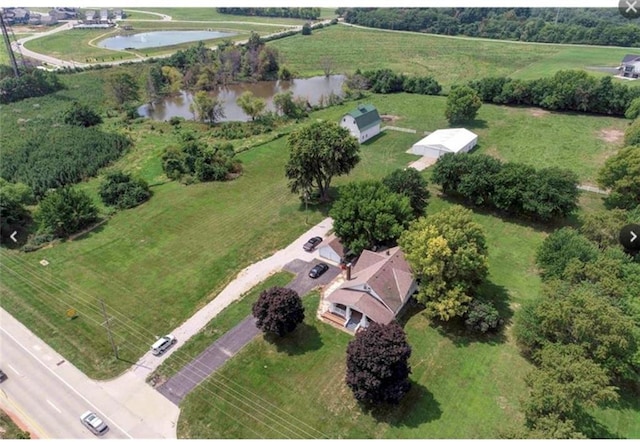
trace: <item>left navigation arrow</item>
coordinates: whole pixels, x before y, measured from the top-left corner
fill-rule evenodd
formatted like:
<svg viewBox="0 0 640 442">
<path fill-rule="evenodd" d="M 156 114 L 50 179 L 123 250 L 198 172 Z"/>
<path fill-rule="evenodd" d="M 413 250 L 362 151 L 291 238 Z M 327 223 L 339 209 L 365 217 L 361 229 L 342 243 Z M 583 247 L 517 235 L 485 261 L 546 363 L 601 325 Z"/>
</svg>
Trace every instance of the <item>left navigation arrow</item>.
<svg viewBox="0 0 640 442">
<path fill-rule="evenodd" d="M 17 231 L 14 231 L 10 236 L 10 237 L 13 241 L 17 243 L 17 238 L 16 240 L 15 236 L 17 233 Z"/>
</svg>

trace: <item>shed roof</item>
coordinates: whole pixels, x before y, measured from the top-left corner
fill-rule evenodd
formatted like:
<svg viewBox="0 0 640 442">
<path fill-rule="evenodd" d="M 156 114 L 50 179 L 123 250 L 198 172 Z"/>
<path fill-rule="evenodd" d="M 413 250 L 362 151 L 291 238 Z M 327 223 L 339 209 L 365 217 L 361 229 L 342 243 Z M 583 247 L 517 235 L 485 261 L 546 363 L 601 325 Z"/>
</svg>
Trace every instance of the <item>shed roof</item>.
<svg viewBox="0 0 640 442">
<path fill-rule="evenodd" d="M 371 104 L 360 104 L 357 108 L 347 113 L 354 118 L 359 130 L 362 131 L 366 130 L 375 125 L 381 123 L 381 119 L 376 108 Z"/>
<path fill-rule="evenodd" d="M 474 133 L 464 128 L 453 128 L 451 129 L 445 129 L 437 130 L 415 143 L 413 146 L 424 146 L 432 148 L 436 148 L 447 152 L 458 153 L 471 142 L 479 137 Z"/>
</svg>

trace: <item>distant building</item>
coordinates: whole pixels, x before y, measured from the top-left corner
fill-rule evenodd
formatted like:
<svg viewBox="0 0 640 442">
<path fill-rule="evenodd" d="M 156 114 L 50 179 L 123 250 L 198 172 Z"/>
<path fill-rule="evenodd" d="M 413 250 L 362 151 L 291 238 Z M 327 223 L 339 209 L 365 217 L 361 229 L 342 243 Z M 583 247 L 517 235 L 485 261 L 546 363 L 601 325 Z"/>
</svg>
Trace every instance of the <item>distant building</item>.
<svg viewBox="0 0 640 442">
<path fill-rule="evenodd" d="M 114 9 L 113 13 L 114 15 L 114 20 L 123 20 L 124 16 L 122 9 Z"/>
<path fill-rule="evenodd" d="M 626 54 L 621 63 L 620 70 L 620 75 L 624 77 L 631 78 L 640 78 L 640 55 Z"/>
<path fill-rule="evenodd" d="M 350 133 L 358 139 L 359 143 L 362 143 L 374 137 L 380 133 L 381 119 L 376 108 L 371 104 L 360 104 L 357 108 L 344 115 L 341 120 L 340 125 L 350 131 Z"/>
<path fill-rule="evenodd" d="M 100 11 L 100 22 L 107 22 L 109 19 L 109 14 L 107 9 L 103 9 L 101 10 Z"/>
</svg>

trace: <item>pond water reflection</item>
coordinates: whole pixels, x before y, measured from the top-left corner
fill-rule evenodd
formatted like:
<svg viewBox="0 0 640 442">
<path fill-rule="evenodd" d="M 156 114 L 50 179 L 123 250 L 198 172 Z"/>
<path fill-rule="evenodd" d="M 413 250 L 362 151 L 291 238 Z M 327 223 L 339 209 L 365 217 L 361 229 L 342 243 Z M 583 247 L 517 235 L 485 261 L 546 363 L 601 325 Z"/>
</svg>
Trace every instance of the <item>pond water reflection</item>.
<svg viewBox="0 0 640 442">
<path fill-rule="evenodd" d="M 285 91 L 292 91 L 294 96 L 304 98 L 312 105 L 319 104 L 323 96 L 325 100 L 331 93 L 342 96 L 342 85 L 345 79 L 344 75 L 334 75 L 327 77 L 321 76 L 304 79 L 297 79 L 290 81 L 264 81 L 253 83 L 242 83 L 225 86 L 211 92 L 211 95 L 216 97 L 223 101 L 223 106 L 225 117 L 220 121 L 246 121 L 250 119 L 236 103 L 237 98 L 244 92 L 248 90 L 258 97 L 265 99 L 266 103 L 266 110 L 274 111 L 273 96 L 278 93 Z M 193 100 L 193 94 L 183 91 L 178 95 L 167 97 L 162 100 L 151 105 L 147 104 L 140 107 L 138 111 L 141 116 L 165 121 L 175 116 L 187 119 L 195 119 L 189 108 Z"/>
<path fill-rule="evenodd" d="M 167 46 L 183 43 L 208 40 L 219 38 L 227 38 L 235 35 L 237 33 L 216 31 L 208 30 L 210 31 L 160 31 L 139 33 L 128 35 L 118 35 L 102 40 L 96 44 L 100 47 L 113 50 L 122 50 L 127 48 L 140 49 Z"/>
</svg>

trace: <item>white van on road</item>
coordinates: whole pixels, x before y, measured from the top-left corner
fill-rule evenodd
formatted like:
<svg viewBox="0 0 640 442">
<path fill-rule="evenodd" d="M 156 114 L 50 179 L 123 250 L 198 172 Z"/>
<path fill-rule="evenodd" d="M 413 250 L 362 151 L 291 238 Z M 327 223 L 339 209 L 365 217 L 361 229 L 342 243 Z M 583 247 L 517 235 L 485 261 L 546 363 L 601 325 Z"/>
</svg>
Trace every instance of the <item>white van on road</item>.
<svg viewBox="0 0 640 442">
<path fill-rule="evenodd" d="M 178 341 L 173 335 L 169 334 L 159 339 L 151 346 L 151 350 L 154 355 L 159 356 L 163 353 L 174 344 Z"/>
</svg>

